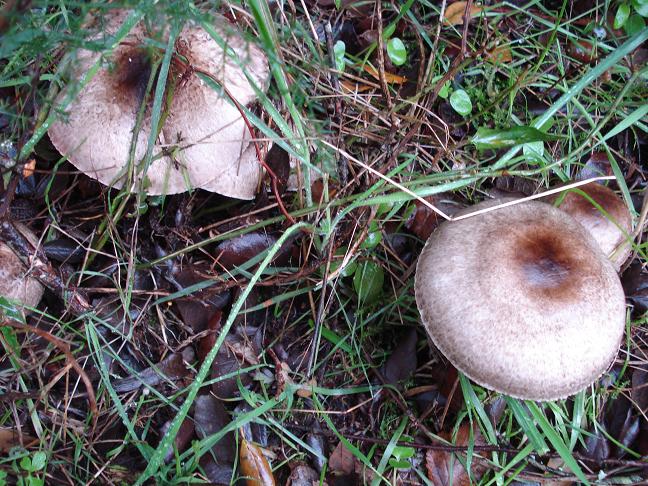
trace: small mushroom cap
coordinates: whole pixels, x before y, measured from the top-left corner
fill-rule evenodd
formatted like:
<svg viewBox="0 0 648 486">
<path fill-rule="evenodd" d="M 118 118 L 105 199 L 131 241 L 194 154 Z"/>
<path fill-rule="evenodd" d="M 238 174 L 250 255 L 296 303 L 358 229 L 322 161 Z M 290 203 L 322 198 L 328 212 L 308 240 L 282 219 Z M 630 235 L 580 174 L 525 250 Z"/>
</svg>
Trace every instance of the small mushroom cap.
<svg viewBox="0 0 648 486">
<path fill-rule="evenodd" d="M 36 307 L 40 301 L 45 290 L 38 280 L 27 275 L 28 270 L 20 259 L 13 251 L 10 247 L 3 242 L 0 242 L 0 295 L 19 302 L 26 307 Z M 25 226 L 15 222 L 15 226 L 26 239 L 36 247 L 38 244 L 38 239 L 34 233 Z"/>
<path fill-rule="evenodd" d="M 170 66 L 165 99 L 171 99 L 171 106 L 162 109 L 162 116 L 166 117 L 154 148 L 152 162 L 146 171 L 145 191 L 149 194 L 172 194 L 199 188 L 242 199 L 253 199 L 261 174 L 261 166 L 256 157 L 242 156 L 250 144 L 250 133 L 241 114 L 230 97 L 243 107 L 257 98 L 252 84 L 263 90 L 269 82 L 269 70 L 266 58 L 261 50 L 245 41 L 223 18 L 217 17 L 213 27 L 224 42 L 225 49 L 206 32 L 197 26 L 186 26 L 175 45 L 194 70 L 188 70 L 173 61 Z M 67 107 L 67 116 L 53 123 L 48 131 L 51 141 L 79 170 L 109 186 L 122 187 L 128 167 L 129 153 L 138 114 L 152 70 L 152 52 L 145 47 L 146 31 L 142 23 L 136 25 L 122 43 L 114 49 L 108 65 L 102 67 Z M 76 84 L 100 58 L 100 53 L 82 49 L 77 53 L 70 87 L 59 94 L 57 103 L 62 103 Z M 134 162 L 139 165 L 145 154 L 151 127 L 151 93 L 137 138 Z M 117 11 L 108 21 L 104 29 L 106 34 L 113 34 L 125 19 L 126 11 Z M 214 89 L 199 77 L 199 72 L 210 73 L 225 89 L 227 94 Z M 244 69 L 226 53 L 230 50 L 234 52 Z M 142 168 L 138 167 L 137 179 L 144 177 Z"/>
<path fill-rule="evenodd" d="M 613 267 L 583 227 L 567 214 L 548 204 L 532 201 L 499 209 L 459 221 L 444 223 L 432 234 L 419 258 L 415 280 L 416 301 L 426 330 L 434 343 L 453 365 L 479 384 L 514 397 L 535 400 L 552 400 L 566 397 L 579 391 L 595 381 L 609 366 L 616 355 L 625 325 L 625 298 L 619 279 Z M 507 201 L 499 200 L 475 205 L 470 212 Z"/>
<path fill-rule="evenodd" d="M 626 236 L 632 232 L 632 216 L 626 204 L 608 187 L 595 183 L 591 183 L 562 194 L 552 195 L 549 200 L 553 203 L 559 202 L 558 207 L 569 214 L 581 224 L 594 238 L 603 252 L 608 256 L 617 270 L 621 267 L 632 251 L 631 246 Z M 610 220 L 579 191 L 585 193 L 608 213 Z"/>
</svg>

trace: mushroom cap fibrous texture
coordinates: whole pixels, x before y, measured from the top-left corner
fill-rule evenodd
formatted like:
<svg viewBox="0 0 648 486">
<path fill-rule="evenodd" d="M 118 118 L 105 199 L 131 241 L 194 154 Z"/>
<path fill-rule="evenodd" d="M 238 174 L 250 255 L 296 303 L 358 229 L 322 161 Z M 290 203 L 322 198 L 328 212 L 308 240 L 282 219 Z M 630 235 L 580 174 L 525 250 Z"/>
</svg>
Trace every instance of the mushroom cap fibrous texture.
<svg viewBox="0 0 648 486">
<path fill-rule="evenodd" d="M 40 301 L 45 290 L 38 280 L 28 275 L 28 270 L 21 260 L 6 243 L 0 241 L 0 295 L 12 300 L 18 301 L 26 307 L 36 307 Z M 17 230 L 31 243 L 36 247 L 38 244 L 38 239 L 34 233 L 25 226 L 19 223 L 13 223 Z"/>
<path fill-rule="evenodd" d="M 627 236 L 632 232 L 632 216 L 626 204 L 609 188 L 597 183 L 590 183 L 560 194 L 552 195 L 549 200 L 576 219 L 592 236 L 597 242 L 603 253 L 607 255 L 617 270 L 625 262 L 633 250 Z M 606 214 L 593 204 L 592 200 L 601 207 Z"/>
<path fill-rule="evenodd" d="M 137 181 L 145 176 L 144 189 L 148 194 L 172 194 L 198 188 L 242 199 L 253 199 L 261 174 L 261 166 L 251 143 L 251 133 L 239 109 L 256 100 L 258 90 L 263 91 L 269 82 L 269 70 L 266 57 L 258 47 L 246 41 L 240 33 L 222 17 L 216 17 L 211 25 L 219 41 L 197 25 L 186 25 L 175 41 L 175 52 L 170 64 L 161 113 L 162 123 L 153 148 L 151 162 L 147 168 L 142 167 L 151 130 L 152 90 L 147 90 L 151 76 L 157 81 L 158 73 L 152 72 L 156 56 L 160 61 L 165 51 L 150 47 L 150 38 L 165 41 L 169 34 L 148 31 L 143 22 L 138 23 L 108 57 L 89 82 L 76 93 L 72 93 L 78 83 L 101 58 L 102 53 L 83 49 L 75 53 L 69 86 L 58 95 L 55 105 L 63 105 L 68 97 L 73 97 L 62 116 L 51 125 L 48 132 L 52 142 L 79 170 L 109 186 L 123 187 L 129 167 L 136 166 L 129 190 L 137 191 Z M 127 11 L 118 10 L 109 16 L 97 41 L 115 34 L 126 18 Z M 145 112 L 140 126 L 136 127 L 138 113 L 144 102 Z M 131 165 L 131 143 L 135 137 L 135 150 Z"/>
<path fill-rule="evenodd" d="M 575 219 L 549 204 L 531 201 L 505 207 L 457 221 L 443 223 L 429 238 L 419 258 L 415 280 L 416 301 L 425 327 L 432 341 L 454 366 L 480 385 L 514 397 L 541 401 L 564 398 L 581 390 L 596 380 L 609 366 L 616 355 L 625 325 L 625 298 L 617 273 L 593 239 Z M 471 213 L 506 200 L 478 204 L 470 209 Z"/>
</svg>

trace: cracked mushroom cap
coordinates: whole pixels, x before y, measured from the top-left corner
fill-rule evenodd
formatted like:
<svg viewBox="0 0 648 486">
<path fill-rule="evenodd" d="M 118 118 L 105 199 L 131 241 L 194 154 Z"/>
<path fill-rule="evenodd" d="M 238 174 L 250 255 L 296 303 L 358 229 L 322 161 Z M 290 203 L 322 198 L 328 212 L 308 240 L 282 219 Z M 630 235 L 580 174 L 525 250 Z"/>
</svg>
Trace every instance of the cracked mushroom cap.
<svg viewBox="0 0 648 486">
<path fill-rule="evenodd" d="M 204 30 L 196 26 L 186 26 L 176 40 L 176 52 L 180 54 L 171 62 L 166 88 L 165 100 L 171 99 L 170 105 L 162 109 L 163 124 L 154 148 L 152 162 L 146 171 L 145 191 L 149 194 L 172 194 L 198 188 L 241 199 L 253 199 L 261 174 L 261 167 L 250 143 L 251 135 L 241 114 L 230 98 L 244 106 L 256 100 L 256 93 L 245 75 L 244 70 L 258 89 L 264 90 L 270 77 L 267 61 L 261 50 L 248 42 L 221 16 L 214 21 L 213 27 L 225 44 L 226 50 Z M 102 67 L 66 108 L 67 115 L 52 124 L 49 131 L 51 141 L 79 170 L 109 186 L 122 187 L 129 167 L 129 154 L 138 112 L 145 97 L 146 113 L 137 136 L 134 163 L 139 166 L 145 154 L 151 127 L 150 115 L 153 93 L 147 95 L 146 90 L 156 53 L 146 43 L 146 39 L 153 36 L 141 23 L 136 25 L 122 43 L 114 49 L 107 64 Z M 77 54 L 70 87 L 60 93 L 55 103 L 61 104 L 78 82 L 99 59 L 102 54 L 81 49 Z M 106 35 L 114 34 L 126 18 L 127 12 L 118 10 L 108 21 L 103 29 Z M 214 90 L 199 76 L 207 73 L 219 82 L 226 90 Z M 228 55 L 231 50 L 243 68 Z M 138 179 L 142 177 L 142 167 L 137 167 Z M 182 58 L 187 59 L 193 69 L 188 69 Z"/>
<path fill-rule="evenodd" d="M 549 200 L 558 207 L 569 214 L 581 224 L 592 236 L 597 242 L 604 254 L 608 256 L 618 271 L 633 250 L 626 236 L 632 232 L 632 217 L 626 204 L 608 187 L 595 183 L 591 183 L 565 193 L 550 196 Z M 609 218 L 604 214 L 586 197 L 581 193 L 584 193 L 601 207 L 608 214 Z"/>
<path fill-rule="evenodd" d="M 619 279 L 614 269 L 593 239 L 578 222 L 565 213 L 548 204 L 531 201 L 503 208 L 458 221 L 443 223 L 429 238 L 419 259 L 415 279 L 416 301 L 425 327 L 432 341 L 454 366 L 480 385 L 514 397 L 535 400 L 552 400 L 566 397 L 581 390 L 596 380 L 609 366 L 616 355 L 625 325 L 625 298 Z M 501 200 L 478 204 L 470 212 L 506 201 Z"/>
<path fill-rule="evenodd" d="M 0 241 L 0 295 L 19 302 L 26 307 L 36 307 L 40 301 L 44 293 L 44 289 L 37 279 L 28 276 L 28 270 L 21 260 L 8 245 Z M 38 239 L 34 233 L 25 226 L 18 223 L 14 223 L 17 230 L 34 246 L 38 246 Z M 24 312 L 29 312 L 26 308 Z"/>
</svg>

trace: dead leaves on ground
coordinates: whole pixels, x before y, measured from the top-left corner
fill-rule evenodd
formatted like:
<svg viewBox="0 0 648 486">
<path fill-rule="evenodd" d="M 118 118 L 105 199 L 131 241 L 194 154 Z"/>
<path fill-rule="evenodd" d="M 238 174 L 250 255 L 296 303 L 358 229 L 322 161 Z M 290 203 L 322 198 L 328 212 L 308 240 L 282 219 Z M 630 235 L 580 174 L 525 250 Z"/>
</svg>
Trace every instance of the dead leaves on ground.
<svg viewBox="0 0 648 486">
<path fill-rule="evenodd" d="M 470 486 L 473 482 L 477 482 L 485 472 L 486 468 L 481 459 L 474 453 L 470 459 L 470 466 L 468 470 L 463 466 L 467 463 L 465 454 L 462 454 L 461 461 L 456 453 L 436 450 L 429 450 L 426 454 L 426 465 L 428 477 L 435 486 Z M 443 433 L 439 435 L 451 442 L 456 446 L 468 447 L 471 441 L 475 445 L 486 445 L 486 444 L 477 427 L 471 427 L 470 424 L 464 423 L 459 427 L 454 442 L 450 433 Z"/>
<path fill-rule="evenodd" d="M 445 25 L 463 25 L 464 21 L 464 15 L 466 8 L 467 2 L 463 1 L 459 1 L 448 5 L 444 13 L 444 17 L 443 21 Z M 477 16 L 482 12 L 483 8 L 477 4 L 472 4 L 470 10 L 469 17 L 473 18 Z"/>
</svg>

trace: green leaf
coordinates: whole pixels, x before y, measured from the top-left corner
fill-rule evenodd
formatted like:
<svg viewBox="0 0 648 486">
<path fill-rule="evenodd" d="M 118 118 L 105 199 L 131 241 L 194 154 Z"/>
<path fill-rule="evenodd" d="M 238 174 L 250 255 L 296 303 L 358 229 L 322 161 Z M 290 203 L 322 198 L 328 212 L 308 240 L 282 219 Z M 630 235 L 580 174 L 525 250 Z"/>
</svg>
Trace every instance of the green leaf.
<svg viewBox="0 0 648 486">
<path fill-rule="evenodd" d="M 371 261 L 367 261 L 356 270 L 353 281 L 354 288 L 358 296 L 358 300 L 363 303 L 373 303 L 381 296 L 384 279 L 384 273 L 382 267 Z"/>
<path fill-rule="evenodd" d="M 624 30 L 628 36 L 632 36 L 641 32 L 645 29 L 645 22 L 641 15 L 631 15 L 628 19 L 624 26 Z"/>
<path fill-rule="evenodd" d="M 44 469 L 47 461 L 47 456 L 45 452 L 41 451 L 37 451 L 32 458 L 32 471 L 38 471 Z"/>
<path fill-rule="evenodd" d="M 516 126 L 506 129 L 492 129 L 480 127 L 472 138 L 472 142 L 479 150 L 488 149 L 496 149 L 510 147 L 517 145 L 535 142 L 558 140 L 560 136 L 547 134 L 533 127 L 525 126 Z"/>
<path fill-rule="evenodd" d="M 447 99 L 449 95 L 450 89 L 450 81 L 446 81 L 441 88 L 438 94 L 438 96 L 442 98 L 443 99 Z M 431 85 L 435 85 L 438 81 L 442 79 L 443 75 L 436 75 L 431 81 Z"/>
<path fill-rule="evenodd" d="M 396 446 L 392 451 L 392 456 L 398 460 L 408 459 L 413 457 L 415 453 L 415 449 L 411 447 L 401 446 Z"/>
<path fill-rule="evenodd" d="M 619 5 L 616 13 L 613 24 L 614 29 L 619 29 L 623 27 L 628 19 L 630 15 L 631 11 L 630 7 L 627 3 L 623 3 Z"/>
<path fill-rule="evenodd" d="M 470 114 L 472 110 L 472 103 L 470 97 L 464 90 L 460 89 L 453 92 L 449 100 L 452 107 L 456 112 L 463 116 Z"/>
<path fill-rule="evenodd" d="M 334 53 L 336 68 L 339 71 L 343 72 L 345 68 L 345 58 L 346 46 L 344 41 L 338 40 L 334 46 Z"/>
<path fill-rule="evenodd" d="M 541 161 L 543 157 L 544 151 L 544 143 L 540 141 L 536 142 L 531 142 L 523 145 L 523 152 L 526 157 L 531 161 Z"/>
<path fill-rule="evenodd" d="M 32 467 L 31 458 L 28 456 L 24 456 L 20 461 L 20 466 L 22 470 L 28 472 L 32 472 Z"/>
<path fill-rule="evenodd" d="M 365 240 L 361 243 L 360 248 L 365 249 L 372 249 L 379 245 L 382 240 L 382 234 L 378 225 L 374 220 L 370 224 L 369 231 Z"/>
<path fill-rule="evenodd" d="M 387 52 L 390 59 L 394 65 L 399 66 L 403 65 L 407 59 L 407 52 L 406 48 L 404 44 L 400 39 L 395 37 L 389 40 L 387 44 Z"/>
<path fill-rule="evenodd" d="M 634 8 L 639 15 L 643 17 L 648 17 L 648 0 L 632 0 L 632 4 Z"/>
</svg>

